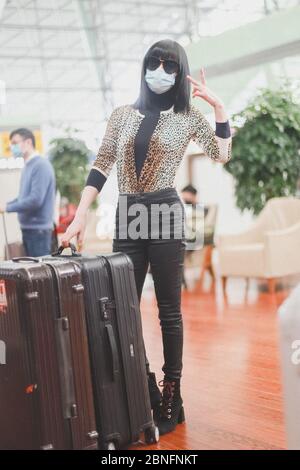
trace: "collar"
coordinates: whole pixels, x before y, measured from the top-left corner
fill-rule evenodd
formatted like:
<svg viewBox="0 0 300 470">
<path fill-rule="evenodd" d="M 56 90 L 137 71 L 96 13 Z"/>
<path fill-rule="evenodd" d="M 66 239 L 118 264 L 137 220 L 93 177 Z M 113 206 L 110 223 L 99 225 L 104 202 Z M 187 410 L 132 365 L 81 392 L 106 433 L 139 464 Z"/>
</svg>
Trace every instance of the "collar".
<svg viewBox="0 0 300 470">
<path fill-rule="evenodd" d="M 173 112 L 174 108 L 174 104 L 172 107 L 166 110 L 160 110 L 160 115 L 164 114 L 168 114 L 172 112 Z M 139 115 L 143 117 L 145 117 L 145 114 L 144 114 L 138 109 L 131 105 L 127 105 L 132 109 Z"/>
<path fill-rule="evenodd" d="M 38 156 L 41 156 L 36 152 L 32 153 L 26 160 L 25 163 L 26 165 L 29 161 Z"/>
</svg>

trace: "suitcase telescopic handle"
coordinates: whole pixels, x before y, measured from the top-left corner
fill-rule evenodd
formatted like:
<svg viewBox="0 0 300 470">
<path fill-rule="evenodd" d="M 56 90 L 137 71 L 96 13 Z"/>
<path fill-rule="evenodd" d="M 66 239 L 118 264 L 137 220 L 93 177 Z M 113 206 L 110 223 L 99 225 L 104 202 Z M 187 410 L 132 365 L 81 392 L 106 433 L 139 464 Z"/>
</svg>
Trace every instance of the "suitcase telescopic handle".
<svg viewBox="0 0 300 470">
<path fill-rule="evenodd" d="M 80 257 L 81 255 L 81 254 L 77 252 L 75 245 L 71 243 L 69 243 L 69 246 L 65 247 L 62 245 L 60 246 L 56 252 L 51 253 L 51 256 L 59 256 Z M 62 255 L 62 253 L 66 248 L 70 248 L 71 250 L 71 255 Z"/>
</svg>

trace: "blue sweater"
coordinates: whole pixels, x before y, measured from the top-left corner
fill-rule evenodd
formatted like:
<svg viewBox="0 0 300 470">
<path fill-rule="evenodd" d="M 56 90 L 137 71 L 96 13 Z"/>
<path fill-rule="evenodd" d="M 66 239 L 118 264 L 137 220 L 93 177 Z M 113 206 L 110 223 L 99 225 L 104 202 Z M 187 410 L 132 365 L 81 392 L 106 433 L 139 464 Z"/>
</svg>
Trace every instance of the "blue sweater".
<svg viewBox="0 0 300 470">
<path fill-rule="evenodd" d="M 19 197 L 7 203 L 6 208 L 6 212 L 17 212 L 21 229 L 53 229 L 55 195 L 56 187 L 54 170 L 50 162 L 46 159 L 40 156 L 35 156 L 25 164 L 22 170 L 19 194 Z"/>
</svg>

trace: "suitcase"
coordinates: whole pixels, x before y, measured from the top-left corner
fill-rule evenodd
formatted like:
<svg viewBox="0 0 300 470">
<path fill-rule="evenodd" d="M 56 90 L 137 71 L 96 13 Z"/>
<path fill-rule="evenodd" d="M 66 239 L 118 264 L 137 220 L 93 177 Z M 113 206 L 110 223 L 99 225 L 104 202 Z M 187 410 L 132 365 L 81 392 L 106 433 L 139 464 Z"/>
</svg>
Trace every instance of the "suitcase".
<svg viewBox="0 0 300 470">
<path fill-rule="evenodd" d="M 281 362 L 281 368 L 283 383 L 285 422 L 288 450 L 300 450 L 300 284 L 298 284 L 278 309 L 279 323 L 279 330 Z"/>
<path fill-rule="evenodd" d="M 26 255 L 24 246 L 22 242 L 21 241 L 11 242 L 13 243 L 8 243 L 7 231 L 5 218 L 5 214 L 3 212 L 2 214 L 2 221 L 4 236 L 5 241 L 4 258 L 6 260 L 8 260 L 14 257 L 21 257 Z"/>
<path fill-rule="evenodd" d="M 130 257 L 122 252 L 115 252 L 94 256 L 77 253 L 74 245 L 70 244 L 72 255 L 62 255 L 62 247 L 55 253 L 42 259 L 47 263 L 53 264 L 62 257 L 72 260 L 80 268 L 84 287 L 84 293 L 92 370 L 97 427 L 99 434 L 99 446 L 103 449 L 118 449 L 138 441 L 142 431 L 146 443 L 158 442 L 159 438 L 158 428 L 153 423 L 145 361 L 141 317 L 135 281 L 133 264 Z"/>
<path fill-rule="evenodd" d="M 97 449 L 97 438 L 87 338 L 83 294 L 83 288 L 80 271 L 74 263 L 62 260 L 53 267 L 44 263 L 38 258 L 25 258 L 0 262 L 0 417 L 0 449 Z"/>
<path fill-rule="evenodd" d="M 15 241 L 17 242 L 8 243 L 10 244 L 6 245 L 4 253 L 4 260 L 9 260 L 13 258 L 14 257 L 21 257 L 26 256 L 26 254 L 24 246 L 22 242 L 20 241 Z"/>
</svg>

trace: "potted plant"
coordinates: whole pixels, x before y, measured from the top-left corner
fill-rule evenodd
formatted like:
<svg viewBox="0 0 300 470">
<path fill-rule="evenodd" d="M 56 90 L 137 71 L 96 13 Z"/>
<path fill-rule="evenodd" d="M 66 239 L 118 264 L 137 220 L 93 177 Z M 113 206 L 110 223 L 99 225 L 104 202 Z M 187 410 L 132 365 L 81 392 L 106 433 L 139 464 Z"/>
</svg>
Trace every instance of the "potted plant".
<svg viewBox="0 0 300 470">
<path fill-rule="evenodd" d="M 224 167 L 234 178 L 235 186 L 236 205 L 242 210 L 249 209 L 256 215 L 261 211 L 268 199 L 281 196 L 296 195 L 297 181 L 300 174 L 300 107 L 291 87 L 288 82 L 275 90 L 267 89 L 261 89 L 259 93 L 248 105 L 244 110 L 233 115 L 232 121 L 235 127 L 235 131 L 233 139 L 232 158 Z"/>
<path fill-rule="evenodd" d="M 61 197 L 60 218 L 58 227 L 56 227 L 56 234 L 64 233 L 67 227 L 72 221 L 75 215 L 77 206 L 81 197 L 81 193 L 84 187 L 89 169 L 89 162 L 94 156 L 83 141 L 69 137 L 53 139 L 50 143 L 51 147 L 49 153 L 49 158 L 54 168 L 56 179 L 56 185 Z M 98 206 L 97 201 L 94 201 L 91 206 L 92 209 L 96 210 Z"/>
<path fill-rule="evenodd" d="M 50 148 L 49 157 L 54 168 L 56 179 L 57 187 L 62 197 L 66 197 L 71 204 L 75 204 L 77 205 L 80 199 L 82 190 L 85 184 L 89 168 L 89 163 L 91 156 L 91 152 L 83 141 L 69 137 L 53 139 L 49 144 L 53 147 Z M 93 208 L 97 207 L 96 203 Z"/>
</svg>

